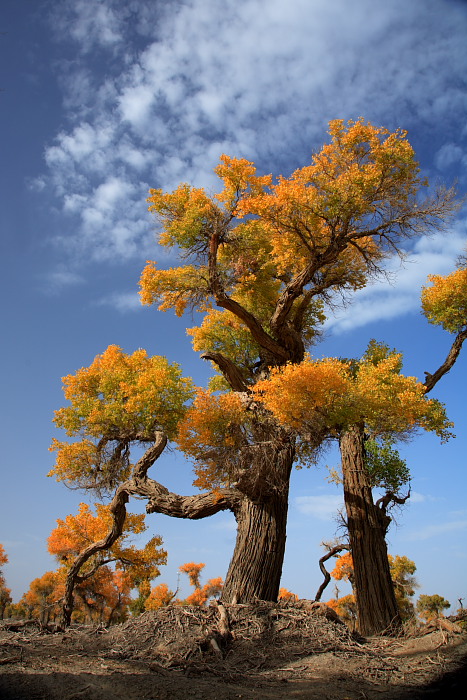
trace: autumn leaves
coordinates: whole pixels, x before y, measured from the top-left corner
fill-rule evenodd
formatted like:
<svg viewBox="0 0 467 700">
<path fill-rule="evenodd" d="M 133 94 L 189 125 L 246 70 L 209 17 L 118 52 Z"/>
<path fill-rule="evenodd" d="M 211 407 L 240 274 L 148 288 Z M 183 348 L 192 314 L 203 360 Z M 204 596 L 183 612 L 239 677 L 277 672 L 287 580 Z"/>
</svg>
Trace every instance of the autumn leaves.
<svg viewBox="0 0 467 700">
<path fill-rule="evenodd" d="M 311 163 L 286 177 L 259 176 L 253 163 L 223 155 L 216 170 L 223 187 L 213 195 L 184 183 L 168 194 L 159 189 L 151 190 L 148 204 L 160 223 L 159 243 L 179 256 L 181 265 L 164 271 L 150 261 L 141 276 L 141 301 L 182 315 L 187 308 L 202 312 L 201 324 L 189 330 L 195 350 L 212 363 L 216 376 L 209 389 L 196 389 L 177 366 L 160 357 L 148 357 L 142 349 L 131 355 L 112 345 L 89 366 L 63 380 L 68 406 L 56 412 L 55 424 L 66 431 L 71 441 L 54 441 L 57 460 L 51 474 L 72 485 L 101 492 L 139 496 L 148 500 L 147 512 L 162 512 L 175 517 L 204 517 L 227 507 L 236 514 L 239 535 L 223 594 L 232 601 L 243 597 L 276 599 L 279 589 L 285 538 L 288 482 L 296 459 L 313 461 L 315 448 L 328 439 L 337 438 L 353 425 L 365 425 L 374 437 L 404 435 L 419 427 L 448 438 L 450 425 L 441 404 L 426 397 L 426 386 L 401 373 L 401 356 L 374 342 L 361 360 L 332 359 L 315 360 L 308 353 L 321 336 L 326 302 L 346 297 L 382 272 L 383 260 L 394 253 L 403 254 L 402 242 L 423 232 L 441 228 L 456 207 L 450 190 L 418 198 L 425 184 L 404 130 L 389 131 L 360 119 L 354 122 L 332 121 L 329 126 L 330 142 L 312 157 Z M 195 485 L 205 493 L 189 497 L 176 496 L 148 476 L 148 471 L 169 439 L 195 464 Z M 441 291 L 445 280 L 436 278 L 423 294 L 426 317 L 451 329 L 465 323 L 465 269 L 461 269 L 448 284 L 460 291 L 457 295 Z M 138 446 L 147 450 L 139 467 L 132 463 L 131 449 Z M 245 533 L 256 532 L 258 546 L 252 547 Z M 260 544 L 271 538 L 278 544 L 273 549 Z"/>
</svg>

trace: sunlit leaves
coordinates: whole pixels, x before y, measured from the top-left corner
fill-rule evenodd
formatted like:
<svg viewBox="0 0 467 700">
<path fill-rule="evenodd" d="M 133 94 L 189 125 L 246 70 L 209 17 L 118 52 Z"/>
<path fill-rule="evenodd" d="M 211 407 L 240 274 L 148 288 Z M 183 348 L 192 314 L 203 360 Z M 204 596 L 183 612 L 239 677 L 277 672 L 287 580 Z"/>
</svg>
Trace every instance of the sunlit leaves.
<svg viewBox="0 0 467 700">
<path fill-rule="evenodd" d="M 97 488 L 100 482 L 111 486 L 127 476 L 129 466 L 127 446 L 132 442 L 153 442 L 158 431 L 162 430 L 170 438 L 175 434 L 178 423 L 185 411 L 185 403 L 192 397 L 193 390 L 191 381 L 182 377 L 180 367 L 159 356 L 149 357 L 145 350 L 138 350 L 131 355 L 126 354 L 118 346 L 112 345 L 94 359 L 92 364 L 63 379 L 64 393 L 69 405 L 56 411 L 54 421 L 57 427 L 64 429 L 69 437 L 79 437 L 78 441 L 71 443 L 54 439 L 50 449 L 57 452 L 56 463 L 50 474 L 75 486 Z"/>
<path fill-rule="evenodd" d="M 167 584 L 162 583 L 153 588 L 144 603 L 144 608 L 147 610 L 156 610 L 162 607 L 164 607 L 171 603 L 174 598 L 174 592 L 170 590 Z"/>
<path fill-rule="evenodd" d="M 356 423 L 363 421 L 375 435 L 398 433 L 404 434 L 414 428 L 421 427 L 435 432 L 443 438 L 449 437 L 448 429 L 452 424 L 448 422 L 442 405 L 436 400 L 426 398 L 424 386 L 413 377 L 406 377 L 400 373 L 401 357 L 398 353 L 391 353 L 376 362 L 369 356 L 356 364 L 351 361 L 332 359 L 313 361 L 307 358 L 303 363 L 273 370 L 270 379 L 258 382 L 254 390 L 256 396 L 282 423 L 301 430 L 319 420 L 331 430 L 342 430 Z"/>
<path fill-rule="evenodd" d="M 185 265 L 171 270 L 158 270 L 153 262 L 148 264 L 141 278 L 141 295 L 144 304 L 157 303 L 162 310 L 173 308 L 180 315 L 188 305 L 205 311 L 213 301 L 225 309 L 225 294 L 255 315 L 265 331 L 280 339 L 280 324 L 291 323 L 300 335 L 321 321 L 315 317 L 304 320 L 304 310 L 313 298 L 327 292 L 357 289 L 365 285 L 369 275 L 379 270 L 382 258 L 398 249 L 400 239 L 440 225 L 452 210 L 452 192 L 422 205 L 415 199 L 424 183 L 405 131 L 392 132 L 359 119 L 355 121 L 334 120 L 329 127 L 331 141 L 312 157 L 311 164 L 298 169 L 289 177 L 258 176 L 253 162 L 223 155 L 216 170 L 224 188 L 212 197 L 203 190 L 183 184 L 170 193 L 152 189 L 149 197 L 150 209 L 161 223 L 160 244 L 170 247 L 176 246 Z M 290 292 L 292 301 L 303 301 L 299 311 L 286 301 Z"/>
<path fill-rule="evenodd" d="M 157 536 L 152 537 L 143 548 L 127 542 L 131 536 L 140 534 L 146 530 L 145 515 L 127 513 L 123 533 L 110 549 L 96 554 L 88 560 L 82 572 L 89 572 L 105 561 L 115 562 L 117 569 L 125 570 L 133 583 L 146 579 L 152 579 L 159 575 L 159 566 L 166 563 L 167 553 L 161 548 L 162 540 Z M 64 567 L 69 567 L 77 555 L 88 546 L 104 538 L 112 527 L 113 520 L 109 505 L 97 504 L 95 515 L 87 504 L 81 502 L 77 515 L 68 515 L 64 520 L 58 519 L 57 526 L 48 538 L 48 550 Z"/>
<path fill-rule="evenodd" d="M 143 271 L 140 282 L 141 290 L 140 294 L 142 303 L 148 305 L 159 302 L 159 310 L 165 311 L 173 308 L 177 316 L 182 316 L 187 307 L 202 305 L 208 292 L 205 271 L 192 265 L 164 270 L 158 270 L 155 262 L 149 261 Z"/>
<path fill-rule="evenodd" d="M 462 267 L 447 275 L 431 275 L 427 278 L 432 284 L 422 289 L 422 303 L 423 311 L 430 322 L 436 325 L 440 325 L 446 330 L 453 333 L 458 332 L 467 325 L 467 267 Z"/>
<path fill-rule="evenodd" d="M 228 483 L 232 477 L 230 473 L 230 459 L 235 464 L 239 451 L 243 445 L 243 436 L 248 424 L 248 418 L 240 396 L 234 392 L 218 395 L 203 390 L 199 390 L 192 405 L 188 410 L 183 420 L 180 424 L 176 441 L 182 451 L 196 461 L 195 471 L 197 478 L 194 483 L 199 489 L 211 489 Z"/>
</svg>

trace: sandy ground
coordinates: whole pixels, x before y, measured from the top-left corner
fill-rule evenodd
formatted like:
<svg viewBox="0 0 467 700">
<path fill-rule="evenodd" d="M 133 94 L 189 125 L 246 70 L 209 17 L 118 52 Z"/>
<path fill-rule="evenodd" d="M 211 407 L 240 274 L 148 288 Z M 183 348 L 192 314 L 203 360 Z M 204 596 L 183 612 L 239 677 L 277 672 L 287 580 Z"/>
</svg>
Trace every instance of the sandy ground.
<svg viewBox="0 0 467 700">
<path fill-rule="evenodd" d="M 53 634 L 31 627 L 16 631 L 0 628 L 0 699 L 5 700 L 193 700 L 269 699 L 290 698 L 300 700 L 416 700 L 420 698 L 464 698 L 467 685 L 467 633 L 455 630 L 433 630 L 428 633 L 396 638 L 351 639 L 345 629 L 330 620 L 319 620 L 305 630 L 302 644 L 297 643 L 296 629 L 291 637 L 292 612 L 274 617 L 275 630 L 266 630 L 256 620 L 248 628 L 239 621 L 228 649 L 222 654 L 213 647 L 200 645 L 198 627 L 192 633 L 187 612 L 166 615 L 162 623 L 155 612 L 108 630 L 81 627 Z M 193 614 L 193 625 L 199 625 Z M 280 621 L 280 635 L 276 630 Z"/>
</svg>

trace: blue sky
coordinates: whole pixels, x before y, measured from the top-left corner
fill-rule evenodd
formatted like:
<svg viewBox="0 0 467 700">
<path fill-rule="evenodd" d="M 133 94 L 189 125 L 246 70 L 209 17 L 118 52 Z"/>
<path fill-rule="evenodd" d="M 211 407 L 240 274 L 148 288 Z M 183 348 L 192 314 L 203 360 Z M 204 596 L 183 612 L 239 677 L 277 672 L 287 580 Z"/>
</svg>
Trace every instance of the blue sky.
<svg viewBox="0 0 467 700">
<path fill-rule="evenodd" d="M 34 579 L 55 566 L 44 542 L 58 519 L 74 511 L 87 494 L 71 491 L 46 476 L 54 461 L 47 448 L 56 433 L 50 419 L 63 403 L 60 378 L 89 363 L 112 342 L 131 352 L 140 347 L 180 363 L 199 385 L 206 382 L 210 369 L 192 350 L 184 329 L 194 322 L 140 307 L 137 295 L 138 278 L 148 257 L 167 267 L 175 263 L 154 242 L 154 226 L 144 202 L 150 187 L 174 188 L 181 180 L 215 191 L 214 169 L 221 153 L 255 160 L 260 171 L 287 174 L 306 163 L 325 141 L 328 120 L 365 118 L 380 126 L 407 129 L 422 169 L 432 183 L 456 181 L 460 194 L 466 194 L 467 136 L 467 4 L 459 0 L 353 0 L 242 0 L 151 1 L 147 0 L 3 0 L 0 18 L 0 107 L 2 142 L 1 180 L 2 320 L 1 364 L 2 420 L 0 538 L 11 560 L 4 571 L 16 601 Z M 456 608 L 458 597 L 467 597 L 466 419 L 465 406 L 467 347 L 456 366 L 433 393 L 446 404 L 457 438 L 442 446 L 433 435 L 420 435 L 401 449 L 413 473 L 411 502 L 398 513 L 388 536 L 390 552 L 415 559 L 421 593 L 444 595 Z M 420 314 L 419 293 L 429 273 L 449 273 L 467 241 L 465 208 L 443 234 L 413 242 L 406 264 L 388 261 L 394 280 L 363 289 L 344 312 L 328 319 L 324 341 L 316 348 L 316 356 L 360 356 L 373 336 L 404 352 L 404 372 L 421 377 L 440 366 L 452 341 L 451 335 L 429 325 Z M 334 514 L 341 503 L 340 490 L 327 482 L 325 465 L 335 466 L 339 458 L 331 451 L 317 469 L 297 471 L 293 476 L 283 584 L 302 597 L 313 597 L 322 579 L 317 564 L 321 541 L 335 536 Z M 225 575 L 234 542 L 234 518 L 223 514 L 196 524 L 155 515 L 148 518 L 149 532 L 162 535 L 170 556 L 161 578 L 174 587 L 178 565 L 190 560 L 206 562 L 206 576 Z M 190 465 L 172 453 L 163 458 L 154 475 L 170 488 L 186 494 L 192 493 Z"/>
</svg>

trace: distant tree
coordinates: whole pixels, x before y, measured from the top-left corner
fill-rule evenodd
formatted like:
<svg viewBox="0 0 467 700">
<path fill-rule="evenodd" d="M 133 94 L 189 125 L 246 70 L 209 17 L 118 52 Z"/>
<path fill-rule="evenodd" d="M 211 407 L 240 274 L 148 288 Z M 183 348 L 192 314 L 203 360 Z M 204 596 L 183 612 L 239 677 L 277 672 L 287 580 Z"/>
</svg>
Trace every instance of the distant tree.
<svg viewBox="0 0 467 700">
<path fill-rule="evenodd" d="M 7 588 L 3 572 L 0 568 L 0 619 L 4 618 L 6 608 L 12 603 L 11 593 L 11 589 Z M 1 567 L 8 563 L 8 557 L 6 553 L 2 544 L 0 544 L 0 566 Z"/>
<path fill-rule="evenodd" d="M 204 563 L 189 562 L 180 566 L 179 571 L 188 575 L 190 584 L 195 590 L 183 600 L 176 598 L 178 587 L 176 592 L 171 591 L 166 584 L 161 584 L 152 589 L 151 593 L 145 602 L 146 609 L 153 610 L 166 606 L 172 603 L 176 605 L 199 606 L 205 605 L 209 599 L 220 595 L 223 586 L 223 582 L 221 577 L 210 579 L 202 587 L 200 579 L 200 574 L 205 565 Z"/>
<path fill-rule="evenodd" d="M 139 581 L 146 579 L 151 580 L 159 575 L 159 565 L 166 563 L 167 553 L 161 548 L 162 540 L 157 536 L 152 537 L 144 547 L 139 548 L 127 541 L 131 536 L 140 534 L 146 530 L 144 515 L 127 514 L 119 538 L 106 549 L 95 549 L 95 543 L 103 540 L 112 528 L 113 517 L 109 506 L 97 503 L 95 515 L 87 504 L 81 502 L 77 515 L 68 515 L 65 520 L 57 519 L 57 526 L 48 538 L 48 550 L 56 558 L 62 569 L 65 583 L 64 595 L 67 609 L 73 609 L 73 593 L 75 587 L 82 604 L 90 615 L 92 610 L 99 610 L 98 616 L 103 620 L 105 616 L 111 621 L 130 603 L 129 595 L 132 587 L 137 586 Z M 74 562 L 83 559 L 78 573 Z M 116 566 L 117 572 L 110 570 L 109 564 Z M 89 556 L 83 558 L 83 552 L 88 552 Z"/>
<path fill-rule="evenodd" d="M 175 595 L 177 594 L 170 590 L 167 584 L 161 583 L 152 589 L 144 604 L 145 610 L 156 610 L 160 608 L 165 607 L 174 601 Z"/>
<path fill-rule="evenodd" d="M 429 595 L 422 594 L 417 601 L 416 608 L 420 616 L 427 621 L 435 619 L 442 616 L 442 611 L 450 607 L 450 602 L 443 597 L 437 594 Z"/>
<path fill-rule="evenodd" d="M 403 620 L 414 618 L 415 610 L 412 598 L 415 594 L 416 589 L 419 585 L 414 575 L 416 570 L 416 564 L 406 556 L 395 555 L 395 556 L 389 554 L 388 557 L 392 580 L 394 585 L 395 594 L 398 607 Z"/>
<path fill-rule="evenodd" d="M 57 572 L 49 571 L 31 582 L 29 588 L 22 597 L 19 603 L 20 608 L 24 611 L 24 616 L 30 619 L 37 619 L 41 624 L 45 626 L 59 615 L 64 591 L 64 578 Z"/>
</svg>

